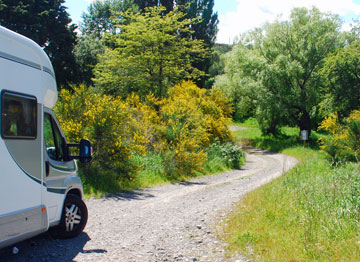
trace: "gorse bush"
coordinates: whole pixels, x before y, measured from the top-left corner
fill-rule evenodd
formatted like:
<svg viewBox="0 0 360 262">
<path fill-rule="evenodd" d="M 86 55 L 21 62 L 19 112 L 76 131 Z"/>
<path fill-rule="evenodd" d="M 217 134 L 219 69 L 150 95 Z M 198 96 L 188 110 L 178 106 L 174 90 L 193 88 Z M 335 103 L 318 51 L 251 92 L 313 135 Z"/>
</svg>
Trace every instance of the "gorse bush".
<svg viewBox="0 0 360 262">
<path fill-rule="evenodd" d="M 320 130 L 325 130 L 329 132 L 330 136 L 321 138 L 319 142 L 320 144 L 320 148 L 328 154 L 334 163 L 338 162 L 349 161 L 360 161 L 360 110 L 353 110 L 350 116 L 344 119 L 343 123 L 340 123 L 336 114 L 333 114 L 328 117 L 324 119 L 319 127 Z"/>
<path fill-rule="evenodd" d="M 161 107 L 160 111 L 161 121 L 159 132 L 162 143 L 162 149 L 167 175 L 191 175 L 197 171 L 201 171 L 203 165 L 207 158 L 207 154 L 204 150 L 214 141 L 217 139 L 222 142 L 226 142 L 231 140 L 231 134 L 227 127 L 227 124 L 232 111 L 225 98 L 219 93 L 209 93 L 205 90 L 199 88 L 192 82 L 184 82 L 169 89 L 169 96 L 161 101 Z"/>
<path fill-rule="evenodd" d="M 225 96 L 218 91 L 212 92 L 198 88 L 193 82 L 184 82 L 171 88 L 166 98 L 159 99 L 150 93 L 143 101 L 135 94 L 129 96 L 126 100 L 96 93 L 92 89 L 81 85 L 72 92 L 63 89 L 59 95 L 59 103 L 55 109 L 61 125 L 69 141 L 77 141 L 81 138 L 86 138 L 92 141 L 94 150 L 94 158 L 91 165 L 80 166 L 84 180 L 102 190 L 115 191 L 116 185 L 121 188 L 125 184 L 136 180 L 139 170 L 143 171 L 145 163 L 139 163 L 139 159 L 148 159 L 146 155 L 150 156 L 159 155 L 163 166 L 159 168 L 165 177 L 172 179 L 181 178 L 194 175 L 202 171 L 204 164 L 208 158 L 208 148 L 215 142 L 219 145 L 226 144 L 228 153 L 222 155 L 232 162 L 231 166 L 235 168 L 239 166 L 241 154 L 228 144 L 232 139 L 231 134 L 227 127 L 232 111 Z"/>
<path fill-rule="evenodd" d="M 82 174 L 89 174 L 90 179 L 95 175 L 106 171 L 113 171 L 115 179 L 133 180 L 137 167 L 132 164 L 131 157 L 134 152 L 145 153 L 143 144 L 147 141 L 145 136 L 139 136 L 138 131 L 142 126 L 138 120 L 133 117 L 134 111 L 129 105 L 127 101 L 122 101 L 109 96 L 96 94 L 92 90 L 82 85 L 78 88 L 74 88 L 73 94 L 66 90 L 62 90 L 59 95 L 59 101 L 58 105 L 55 109 L 60 123 L 69 141 L 78 141 L 83 137 L 92 141 L 94 152 L 94 160 L 91 166 L 85 166 L 81 168 L 89 169 Z"/>
</svg>

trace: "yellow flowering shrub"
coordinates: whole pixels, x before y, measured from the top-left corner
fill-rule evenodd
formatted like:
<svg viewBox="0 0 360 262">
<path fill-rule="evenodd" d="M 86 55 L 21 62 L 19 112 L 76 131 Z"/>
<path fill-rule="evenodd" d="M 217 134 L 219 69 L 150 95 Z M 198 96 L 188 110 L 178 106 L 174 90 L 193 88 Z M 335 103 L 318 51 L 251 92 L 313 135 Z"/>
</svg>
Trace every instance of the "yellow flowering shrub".
<svg viewBox="0 0 360 262">
<path fill-rule="evenodd" d="M 86 175 L 85 180 L 96 185 L 100 185 L 106 181 L 131 181 L 136 178 L 137 171 L 142 167 L 141 163 L 133 161 L 138 155 L 154 154 L 161 155 L 165 176 L 178 178 L 192 175 L 196 172 L 201 170 L 207 158 L 208 148 L 214 143 L 226 143 L 232 140 L 231 134 L 227 127 L 232 111 L 227 100 L 223 94 L 217 91 L 213 92 L 198 88 L 193 82 L 187 81 L 170 88 L 167 98 L 160 99 L 149 93 L 143 101 L 135 94 L 129 95 L 126 100 L 97 93 L 83 85 L 73 89 L 73 93 L 63 89 L 59 94 L 59 102 L 54 110 L 69 142 L 75 142 L 84 137 L 92 142 L 94 151 L 92 164 L 88 166 L 80 166 Z"/>
<path fill-rule="evenodd" d="M 227 126 L 231 112 L 231 108 L 228 104 L 226 98 L 218 93 L 209 94 L 207 90 L 201 89 L 190 81 L 185 81 L 169 89 L 168 97 L 159 102 L 161 107 L 160 112 L 161 120 L 162 124 L 159 130 L 161 142 L 161 151 L 164 152 L 165 160 L 165 167 L 168 174 L 184 175 L 186 176 L 191 175 L 196 171 L 201 171 L 203 165 L 206 160 L 207 156 L 204 150 L 215 140 L 225 142 L 231 140 L 231 134 Z"/>
<path fill-rule="evenodd" d="M 92 170 L 91 174 L 108 170 L 114 171 L 120 179 L 132 179 L 136 172 L 136 167 L 131 164 L 131 156 L 134 152 L 141 153 L 145 153 L 142 145 L 146 140 L 141 132 L 139 132 L 139 127 L 133 112 L 128 103 L 109 96 L 96 94 L 90 89 L 82 85 L 78 88 L 75 88 L 73 94 L 66 90 L 62 90 L 59 95 L 59 101 L 58 105 L 55 109 L 60 123 L 69 141 L 78 141 L 82 138 L 88 139 L 92 142 L 94 151 L 94 160 L 90 167 L 85 167 L 89 173 Z"/>
<path fill-rule="evenodd" d="M 350 116 L 344 119 L 343 123 L 340 122 L 336 114 L 332 114 L 324 119 L 319 126 L 319 130 L 324 130 L 329 132 L 330 136 L 328 137 L 324 137 L 319 140 L 320 148 L 328 154 L 334 162 L 349 161 L 360 161 L 360 110 L 355 110 L 351 112 Z"/>
</svg>

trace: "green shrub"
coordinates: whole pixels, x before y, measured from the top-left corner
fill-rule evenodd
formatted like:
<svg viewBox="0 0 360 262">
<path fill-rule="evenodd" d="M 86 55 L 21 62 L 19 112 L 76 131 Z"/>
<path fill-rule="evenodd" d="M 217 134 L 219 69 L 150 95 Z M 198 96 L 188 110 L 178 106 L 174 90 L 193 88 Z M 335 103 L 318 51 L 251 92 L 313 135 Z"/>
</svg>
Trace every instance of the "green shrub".
<svg viewBox="0 0 360 262">
<path fill-rule="evenodd" d="M 245 160 L 245 156 L 243 151 L 242 151 L 241 147 L 231 142 L 226 143 L 222 144 L 218 142 L 214 142 L 207 150 L 209 160 L 217 158 L 221 159 L 221 163 L 222 161 L 226 167 L 233 169 L 240 169 L 243 164 Z"/>
</svg>

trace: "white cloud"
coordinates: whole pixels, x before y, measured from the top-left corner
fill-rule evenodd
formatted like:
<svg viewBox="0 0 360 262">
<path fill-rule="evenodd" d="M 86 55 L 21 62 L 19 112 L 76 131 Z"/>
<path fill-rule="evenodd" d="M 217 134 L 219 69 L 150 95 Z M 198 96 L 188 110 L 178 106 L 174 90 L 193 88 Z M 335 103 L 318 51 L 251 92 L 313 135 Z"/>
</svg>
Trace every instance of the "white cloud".
<svg viewBox="0 0 360 262">
<path fill-rule="evenodd" d="M 235 37 L 249 30 L 260 26 L 266 22 L 271 22 L 281 15 L 282 19 L 289 17 L 291 9 L 298 7 L 304 7 L 311 8 L 313 5 L 323 12 L 329 12 L 340 15 L 342 17 L 347 17 L 350 13 L 354 16 L 360 16 L 360 5 L 353 3 L 352 0 L 333 1 L 325 0 L 270 0 L 236 0 L 238 3 L 236 10 L 223 14 L 219 14 L 219 26 L 218 24 L 219 31 L 217 37 L 217 43 L 232 43 Z"/>
</svg>

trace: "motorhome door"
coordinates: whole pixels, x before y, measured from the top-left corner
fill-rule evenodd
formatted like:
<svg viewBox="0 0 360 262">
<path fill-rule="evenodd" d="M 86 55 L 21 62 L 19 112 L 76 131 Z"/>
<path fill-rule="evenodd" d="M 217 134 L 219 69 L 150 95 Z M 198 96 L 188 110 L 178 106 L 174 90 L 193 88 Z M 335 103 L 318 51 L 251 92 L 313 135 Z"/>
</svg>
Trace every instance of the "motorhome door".
<svg viewBox="0 0 360 262">
<path fill-rule="evenodd" d="M 44 123 L 45 157 L 45 179 L 47 187 L 47 203 L 49 211 L 49 221 L 59 221 L 60 219 L 64 197 L 67 189 L 65 182 L 68 177 L 76 174 L 76 166 L 74 160 L 68 161 L 65 150 L 66 142 L 64 137 L 53 113 L 49 110 L 45 109 L 44 114 Z"/>
</svg>

